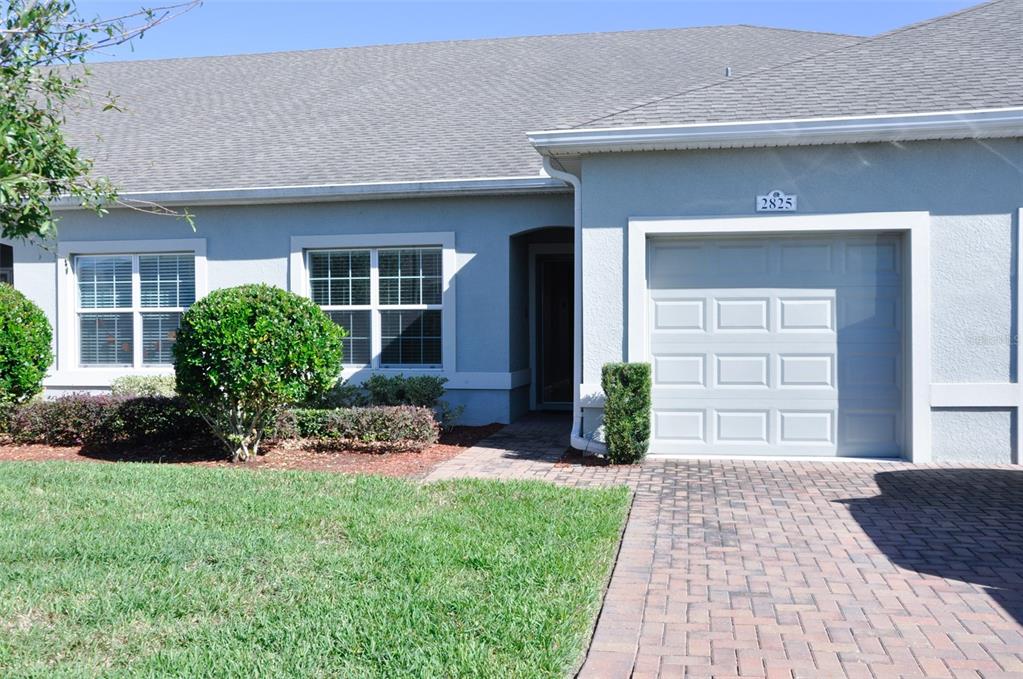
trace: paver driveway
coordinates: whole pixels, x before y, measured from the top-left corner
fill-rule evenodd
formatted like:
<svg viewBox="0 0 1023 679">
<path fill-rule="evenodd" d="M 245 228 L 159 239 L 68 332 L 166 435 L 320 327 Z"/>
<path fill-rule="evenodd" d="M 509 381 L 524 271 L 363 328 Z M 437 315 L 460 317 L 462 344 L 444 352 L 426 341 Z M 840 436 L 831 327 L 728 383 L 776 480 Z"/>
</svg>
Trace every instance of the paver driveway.
<svg viewBox="0 0 1023 679">
<path fill-rule="evenodd" d="M 633 509 L 581 677 L 985 677 L 1023 677 L 1023 472 L 1018 467 L 978 468 L 880 463 L 812 463 L 745 461 L 649 461 L 640 468 L 608 468 L 557 464 L 548 421 L 533 420 L 513 427 L 438 469 L 433 478 L 467 475 L 539 478 L 574 485 L 626 482 L 637 491 Z"/>
</svg>

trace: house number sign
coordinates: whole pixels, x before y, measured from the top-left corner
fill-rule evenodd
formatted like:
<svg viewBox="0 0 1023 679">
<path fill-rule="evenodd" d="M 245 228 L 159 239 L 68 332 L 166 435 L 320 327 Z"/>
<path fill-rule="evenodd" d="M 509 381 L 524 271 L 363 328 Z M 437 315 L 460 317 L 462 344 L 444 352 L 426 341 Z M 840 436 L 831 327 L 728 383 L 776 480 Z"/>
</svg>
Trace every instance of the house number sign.
<svg viewBox="0 0 1023 679">
<path fill-rule="evenodd" d="M 786 194 L 779 190 L 773 190 L 764 195 L 758 195 L 756 198 L 756 212 L 783 212 L 796 211 L 797 207 L 797 196 Z"/>
</svg>

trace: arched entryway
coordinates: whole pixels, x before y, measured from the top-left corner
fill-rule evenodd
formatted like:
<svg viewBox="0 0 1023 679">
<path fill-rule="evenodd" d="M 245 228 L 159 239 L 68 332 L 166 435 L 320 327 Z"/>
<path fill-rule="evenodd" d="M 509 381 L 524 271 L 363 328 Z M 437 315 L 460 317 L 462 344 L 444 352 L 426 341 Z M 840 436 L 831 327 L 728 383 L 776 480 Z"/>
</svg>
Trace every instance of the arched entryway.
<svg viewBox="0 0 1023 679">
<path fill-rule="evenodd" d="M 528 409 L 533 410 L 571 410 L 573 394 L 574 271 L 573 232 L 572 227 L 546 227 L 518 234 L 511 238 L 511 281 L 512 299 L 511 340 L 513 369 L 528 369 L 530 374 Z"/>
</svg>

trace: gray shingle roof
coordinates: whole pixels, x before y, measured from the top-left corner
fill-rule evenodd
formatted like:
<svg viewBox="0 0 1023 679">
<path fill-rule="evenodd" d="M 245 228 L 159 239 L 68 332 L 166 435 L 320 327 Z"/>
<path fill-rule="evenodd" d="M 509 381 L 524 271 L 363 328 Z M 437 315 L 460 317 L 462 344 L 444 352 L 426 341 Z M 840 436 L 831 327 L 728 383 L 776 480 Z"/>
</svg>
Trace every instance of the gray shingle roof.
<svg viewBox="0 0 1023 679">
<path fill-rule="evenodd" d="M 573 127 L 610 127 L 807 118 L 837 116 L 934 112 L 1023 106 L 1023 0 L 999 0 L 900 29 L 848 46 L 710 86 L 699 87 L 611 115 L 575 123 Z"/>
<path fill-rule="evenodd" d="M 851 44 L 855 37 L 743 26 L 716 27 L 396 45 L 254 55 L 94 64 L 90 91 L 117 94 L 123 112 L 84 108 L 70 115 L 69 134 L 96 161 L 95 174 L 112 178 L 122 191 L 160 191 L 536 175 L 542 163 L 524 135 L 527 130 L 565 125 L 722 79 L 726 65 L 735 76 Z"/>
</svg>

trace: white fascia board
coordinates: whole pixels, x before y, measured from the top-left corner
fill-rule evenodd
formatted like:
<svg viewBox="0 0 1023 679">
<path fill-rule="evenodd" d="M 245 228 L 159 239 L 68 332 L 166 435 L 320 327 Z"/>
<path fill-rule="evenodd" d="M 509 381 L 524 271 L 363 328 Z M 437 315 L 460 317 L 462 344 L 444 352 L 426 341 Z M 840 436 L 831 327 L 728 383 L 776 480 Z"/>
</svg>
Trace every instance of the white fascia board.
<svg viewBox="0 0 1023 679">
<path fill-rule="evenodd" d="M 153 203 L 163 206 L 225 205 L 316 202 L 437 197 L 469 195 L 503 195 L 568 192 L 572 189 L 561 180 L 541 175 L 521 177 L 467 178 L 405 182 L 377 182 L 350 184 L 279 186 L 174 191 L 128 192 L 119 194 L 118 198 L 124 202 Z M 70 198 L 61 198 L 50 206 L 56 210 L 80 209 L 80 203 Z"/>
<path fill-rule="evenodd" d="M 568 130 L 527 132 L 528 139 L 541 154 L 553 156 L 616 151 L 678 150 L 883 142 L 940 139 L 995 138 L 1023 136 L 1023 107 L 943 112 L 800 119 L 607 128 L 584 128 Z"/>
</svg>

